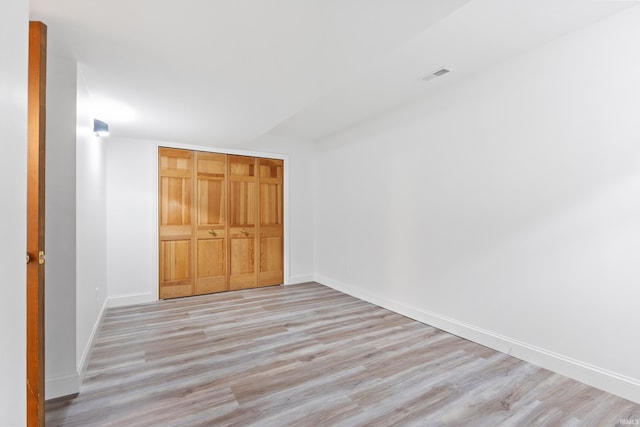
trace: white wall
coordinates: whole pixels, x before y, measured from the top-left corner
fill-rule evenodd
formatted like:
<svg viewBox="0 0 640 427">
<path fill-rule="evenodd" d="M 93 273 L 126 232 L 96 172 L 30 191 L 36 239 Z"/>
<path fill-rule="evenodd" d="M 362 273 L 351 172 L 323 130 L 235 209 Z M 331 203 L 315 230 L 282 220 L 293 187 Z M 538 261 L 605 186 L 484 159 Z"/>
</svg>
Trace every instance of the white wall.
<svg viewBox="0 0 640 427">
<path fill-rule="evenodd" d="M 0 280 L 2 284 L 2 296 L 0 306 L 0 426 L 20 426 L 26 423 L 26 269 L 25 261 L 26 251 L 26 158 L 27 136 L 27 71 L 28 37 L 28 2 L 24 0 L 4 0 L 0 17 L 0 50 L 2 57 L 0 64 L 0 144 L 2 151 L 0 158 L 0 193 L 2 197 L 2 211 L 0 225 L 2 240 L 0 247 Z"/>
<path fill-rule="evenodd" d="M 46 287 L 45 298 L 45 372 L 46 382 L 45 393 L 47 399 L 77 393 L 80 385 L 76 364 L 76 169 L 76 62 L 49 54 L 47 68 L 47 136 L 46 169 L 46 234 L 45 239 L 47 259 L 45 266 Z"/>
<path fill-rule="evenodd" d="M 84 372 L 93 340 L 105 307 L 107 294 L 106 274 L 106 156 L 105 141 L 92 135 L 93 120 L 89 93 L 80 68 L 78 71 L 77 88 L 76 189 L 76 358 L 80 375 Z"/>
<path fill-rule="evenodd" d="M 108 296 L 112 305 L 139 303 L 157 300 L 157 293 L 155 284 L 157 251 L 156 240 L 157 209 L 155 205 L 157 148 L 157 143 L 152 141 L 121 139 L 108 137 L 107 144 L 107 248 Z"/>
<path fill-rule="evenodd" d="M 316 173 L 315 277 L 318 281 L 613 392 L 640 402 L 640 376 L 637 304 L 640 299 L 640 149 L 640 57 L 638 51 L 640 8 L 636 7 L 486 71 L 459 84 L 428 95 L 421 102 L 320 144 Z"/>
<path fill-rule="evenodd" d="M 110 305 L 123 305 L 157 300 L 157 144 L 168 145 L 154 141 L 118 138 L 109 138 L 107 144 L 107 184 L 108 284 Z M 290 173 L 289 198 L 290 206 L 289 253 L 290 284 L 312 280 L 313 269 L 312 244 L 313 200 L 312 181 L 313 160 L 312 156 L 313 148 L 311 144 L 299 141 L 292 142 L 273 137 L 266 137 L 255 143 L 239 147 L 234 147 L 230 150 L 252 150 L 256 152 L 288 155 L 288 165 Z M 231 149 L 219 147 L 222 151 Z M 211 148 L 199 147 L 206 150 Z"/>
</svg>

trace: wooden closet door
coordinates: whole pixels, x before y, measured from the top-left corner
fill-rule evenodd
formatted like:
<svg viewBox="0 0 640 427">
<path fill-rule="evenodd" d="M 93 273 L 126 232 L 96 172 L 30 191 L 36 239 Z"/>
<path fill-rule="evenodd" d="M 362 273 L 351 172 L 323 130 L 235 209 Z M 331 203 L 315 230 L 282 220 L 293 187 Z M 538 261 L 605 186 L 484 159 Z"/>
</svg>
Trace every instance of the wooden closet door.
<svg viewBox="0 0 640 427">
<path fill-rule="evenodd" d="M 193 295 L 194 287 L 193 256 L 194 256 L 192 195 L 193 189 L 193 152 L 183 150 L 164 148 L 159 148 L 159 294 L 160 298 L 169 298 Z"/>
<path fill-rule="evenodd" d="M 226 223 L 227 210 L 226 195 L 226 172 L 227 168 L 226 155 L 213 153 L 196 152 L 196 188 L 197 212 L 195 237 L 196 241 L 196 271 L 195 294 L 203 294 L 223 291 L 227 290 L 226 273 L 227 258 Z"/>
<path fill-rule="evenodd" d="M 283 257 L 284 253 L 283 248 L 283 161 L 280 160 L 257 158 L 258 166 L 259 198 L 259 263 L 258 286 L 269 286 L 283 283 Z"/>
<path fill-rule="evenodd" d="M 257 286 L 257 271 L 258 259 L 256 234 L 257 236 L 257 187 L 256 158 L 250 157 L 228 155 L 229 207 L 228 251 L 229 255 L 229 289 L 253 288 Z"/>
</svg>

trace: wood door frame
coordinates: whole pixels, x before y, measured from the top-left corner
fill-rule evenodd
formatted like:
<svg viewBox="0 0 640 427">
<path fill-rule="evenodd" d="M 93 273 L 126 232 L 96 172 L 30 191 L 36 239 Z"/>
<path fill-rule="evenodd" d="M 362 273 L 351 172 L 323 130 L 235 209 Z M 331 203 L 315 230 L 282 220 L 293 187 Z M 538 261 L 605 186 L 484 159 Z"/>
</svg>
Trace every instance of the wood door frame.
<svg viewBox="0 0 640 427">
<path fill-rule="evenodd" d="M 284 213 L 283 247 L 284 255 L 284 271 L 283 284 L 287 285 L 291 284 L 290 266 L 290 259 L 291 255 L 290 246 L 290 164 L 289 155 L 280 153 L 264 152 L 245 150 L 234 150 L 188 144 L 166 143 L 156 143 L 154 146 L 154 157 L 152 175 L 154 184 L 153 191 L 153 200 L 154 212 L 153 219 L 154 223 L 153 259 L 154 271 L 152 297 L 155 301 L 159 300 L 159 212 L 158 208 L 159 194 L 159 185 L 158 181 L 159 167 L 159 159 L 158 148 L 162 147 L 224 154 L 277 159 L 284 161 L 284 193 L 283 197 Z M 142 301 L 142 299 L 135 299 L 136 303 Z"/>
<path fill-rule="evenodd" d="M 26 293 L 27 305 L 26 310 L 27 354 L 26 358 L 27 426 L 44 426 L 44 398 L 45 394 L 44 363 L 44 288 L 45 184 L 46 98 L 47 27 L 43 23 L 31 21 L 29 27 L 28 113 L 27 188 L 27 274 Z"/>
</svg>

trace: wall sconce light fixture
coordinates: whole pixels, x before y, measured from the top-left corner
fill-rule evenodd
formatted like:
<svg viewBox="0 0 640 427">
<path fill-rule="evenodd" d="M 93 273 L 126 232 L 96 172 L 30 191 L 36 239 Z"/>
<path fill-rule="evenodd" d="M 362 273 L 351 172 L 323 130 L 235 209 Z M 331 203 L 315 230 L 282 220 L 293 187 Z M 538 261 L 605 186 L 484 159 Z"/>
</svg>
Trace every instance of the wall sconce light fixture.
<svg viewBox="0 0 640 427">
<path fill-rule="evenodd" d="M 109 135 L 109 127 L 108 123 L 101 121 L 97 119 L 94 119 L 94 130 L 93 128 L 94 134 L 98 137 L 104 137 Z"/>
</svg>

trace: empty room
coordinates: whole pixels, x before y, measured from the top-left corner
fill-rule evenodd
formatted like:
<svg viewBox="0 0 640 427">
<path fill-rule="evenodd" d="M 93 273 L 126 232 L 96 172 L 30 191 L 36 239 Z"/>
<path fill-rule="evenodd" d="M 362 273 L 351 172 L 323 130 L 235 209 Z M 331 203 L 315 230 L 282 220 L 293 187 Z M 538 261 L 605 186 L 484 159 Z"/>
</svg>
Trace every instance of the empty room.
<svg viewBox="0 0 640 427">
<path fill-rule="evenodd" d="M 632 0 L 228 0 L 175 2 L 160 0 L 4 0 L 0 9 L 2 172 L 1 269 L 4 295 L 0 302 L 0 426 L 372 426 L 597 426 L 640 425 L 640 159 L 640 3 Z"/>
</svg>

